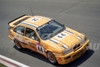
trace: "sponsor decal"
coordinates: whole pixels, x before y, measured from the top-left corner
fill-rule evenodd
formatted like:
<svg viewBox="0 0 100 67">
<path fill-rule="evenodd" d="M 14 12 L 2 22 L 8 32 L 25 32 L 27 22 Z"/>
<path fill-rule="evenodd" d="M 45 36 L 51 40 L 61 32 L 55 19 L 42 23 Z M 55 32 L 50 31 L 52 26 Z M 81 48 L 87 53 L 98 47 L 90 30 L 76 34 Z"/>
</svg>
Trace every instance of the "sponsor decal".
<svg viewBox="0 0 100 67">
<path fill-rule="evenodd" d="M 22 36 L 16 34 L 14 38 L 12 39 L 19 40 L 17 41 L 21 43 L 25 46 L 28 44 L 21 41 L 23 41 Z M 15 38 L 18 37 L 18 39 Z"/>
<path fill-rule="evenodd" d="M 30 46 L 32 45 L 36 46 L 34 45 L 37 45 L 31 42 L 27 39 L 25 37 L 25 42 L 29 44 Z"/>
<path fill-rule="evenodd" d="M 40 20 L 40 18 L 33 18 L 29 21 L 37 22 L 36 21 Z"/>
<path fill-rule="evenodd" d="M 14 36 L 14 40 L 17 40 L 18 42 L 23 44 L 24 46 L 27 45 L 26 43 L 22 42 L 23 41 L 16 39 Z"/>
</svg>

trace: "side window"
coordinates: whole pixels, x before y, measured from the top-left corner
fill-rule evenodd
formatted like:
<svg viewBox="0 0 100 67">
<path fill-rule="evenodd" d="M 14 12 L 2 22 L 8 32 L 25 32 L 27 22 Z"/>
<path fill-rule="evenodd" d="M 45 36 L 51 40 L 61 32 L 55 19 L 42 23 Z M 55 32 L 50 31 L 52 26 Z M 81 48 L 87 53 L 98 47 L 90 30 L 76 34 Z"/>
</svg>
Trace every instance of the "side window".
<svg viewBox="0 0 100 67">
<path fill-rule="evenodd" d="M 37 40 L 38 40 L 38 36 L 36 35 L 35 31 L 29 28 L 26 28 L 26 32 L 25 36 L 32 39 Z"/>
<path fill-rule="evenodd" d="M 21 26 L 19 26 L 15 28 L 14 31 L 15 32 L 19 34 L 24 35 L 24 33 L 25 27 Z"/>
</svg>

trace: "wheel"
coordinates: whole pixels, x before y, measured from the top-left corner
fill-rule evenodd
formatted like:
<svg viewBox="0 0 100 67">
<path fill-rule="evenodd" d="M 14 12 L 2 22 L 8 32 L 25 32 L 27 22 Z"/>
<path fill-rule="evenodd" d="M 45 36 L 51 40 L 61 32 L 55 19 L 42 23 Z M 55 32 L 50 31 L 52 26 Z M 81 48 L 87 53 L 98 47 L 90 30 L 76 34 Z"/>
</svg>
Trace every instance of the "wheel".
<svg viewBox="0 0 100 67">
<path fill-rule="evenodd" d="M 14 42 L 16 47 L 18 48 L 16 49 L 22 49 L 21 45 L 20 45 L 19 41 L 15 40 L 15 42 Z"/>
<path fill-rule="evenodd" d="M 56 64 L 57 62 L 57 61 L 53 53 L 51 52 L 47 52 L 47 57 L 49 61 L 53 64 Z"/>
</svg>

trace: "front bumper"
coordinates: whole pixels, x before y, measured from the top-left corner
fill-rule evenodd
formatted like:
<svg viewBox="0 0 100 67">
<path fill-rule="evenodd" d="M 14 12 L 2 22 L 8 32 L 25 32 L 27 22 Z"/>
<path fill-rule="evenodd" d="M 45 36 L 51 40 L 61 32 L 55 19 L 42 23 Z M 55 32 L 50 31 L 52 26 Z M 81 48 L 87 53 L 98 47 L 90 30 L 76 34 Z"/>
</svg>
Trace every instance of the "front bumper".
<svg viewBox="0 0 100 67">
<path fill-rule="evenodd" d="M 73 61 L 83 55 L 88 49 L 89 44 L 89 40 L 87 40 L 82 44 L 83 46 L 82 47 L 75 51 L 73 51 L 67 54 L 62 56 L 56 55 L 55 56 L 59 64 L 67 64 L 71 62 L 72 61 Z"/>
</svg>

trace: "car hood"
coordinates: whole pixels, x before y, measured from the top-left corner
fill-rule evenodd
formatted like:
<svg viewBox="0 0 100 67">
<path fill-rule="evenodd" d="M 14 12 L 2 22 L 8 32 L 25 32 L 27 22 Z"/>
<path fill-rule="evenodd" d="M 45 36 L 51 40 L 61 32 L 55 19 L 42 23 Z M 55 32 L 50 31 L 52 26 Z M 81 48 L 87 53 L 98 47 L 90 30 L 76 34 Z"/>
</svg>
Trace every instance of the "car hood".
<svg viewBox="0 0 100 67">
<path fill-rule="evenodd" d="M 56 48 L 63 49 L 72 48 L 76 45 L 74 44 L 79 44 L 81 40 L 85 37 L 84 35 L 72 29 L 68 28 L 65 29 L 65 30 L 59 33 L 53 37 L 45 41 L 45 43 L 46 43 Z"/>
</svg>

